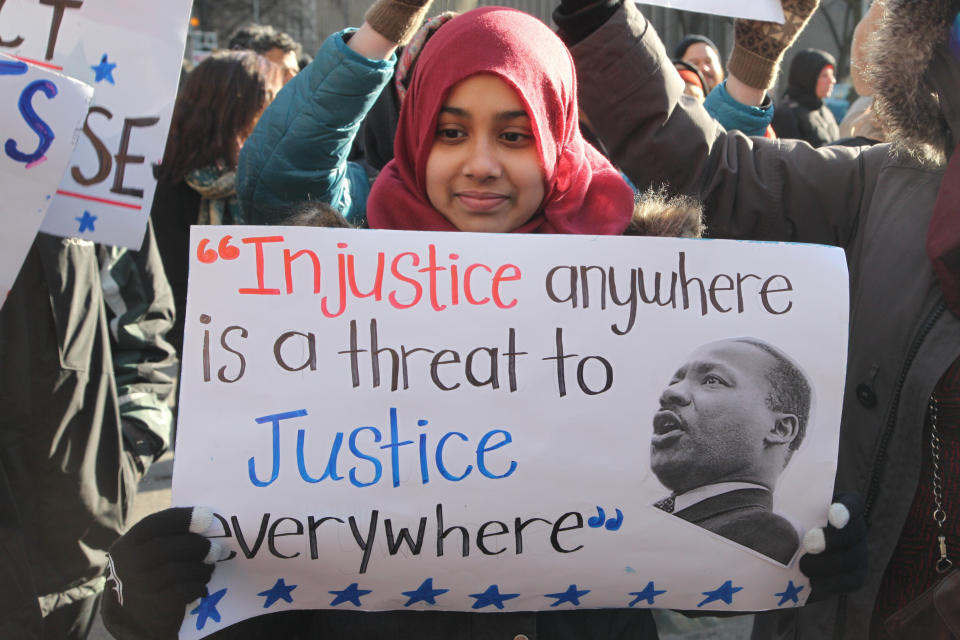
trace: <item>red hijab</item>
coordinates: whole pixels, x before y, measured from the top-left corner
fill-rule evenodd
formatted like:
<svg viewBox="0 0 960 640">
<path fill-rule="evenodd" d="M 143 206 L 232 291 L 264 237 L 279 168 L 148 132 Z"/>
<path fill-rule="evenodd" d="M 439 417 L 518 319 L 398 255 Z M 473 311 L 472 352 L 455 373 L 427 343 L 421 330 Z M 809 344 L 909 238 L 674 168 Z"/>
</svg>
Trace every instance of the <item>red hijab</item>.
<svg viewBox="0 0 960 640">
<path fill-rule="evenodd" d="M 461 14 L 442 26 L 427 42 L 415 66 L 409 90 L 401 108 L 395 142 L 395 159 L 387 164 L 374 183 L 366 206 L 369 227 L 408 230 L 457 230 L 453 225 L 431 205 L 426 194 L 425 167 L 434 141 L 437 117 L 451 88 L 460 81 L 479 72 L 495 74 L 516 90 L 529 115 L 545 174 L 545 197 L 536 214 L 514 232 L 585 234 L 620 234 L 630 221 L 634 204 L 633 192 L 609 161 L 583 139 L 579 130 L 575 70 L 568 50 L 543 22 L 520 11 L 497 7 L 484 7 Z"/>
</svg>

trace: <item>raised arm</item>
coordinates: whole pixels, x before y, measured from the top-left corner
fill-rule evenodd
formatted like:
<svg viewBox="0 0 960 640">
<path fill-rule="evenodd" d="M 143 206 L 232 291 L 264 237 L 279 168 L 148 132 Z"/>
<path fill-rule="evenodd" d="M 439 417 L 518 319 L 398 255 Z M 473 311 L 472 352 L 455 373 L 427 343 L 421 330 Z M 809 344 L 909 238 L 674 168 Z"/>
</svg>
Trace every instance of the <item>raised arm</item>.
<svg viewBox="0 0 960 640">
<path fill-rule="evenodd" d="M 306 200 L 327 202 L 344 214 L 350 222 L 362 226 L 365 221 L 365 205 L 370 179 L 360 166 L 347 161 L 349 150 L 364 117 L 393 73 L 395 49 L 417 29 L 430 4 L 430 0 L 379 0 L 368 11 L 363 25 L 356 31 L 348 30 L 331 35 L 321 47 L 312 63 L 288 83 L 262 115 L 254 131 L 244 145 L 239 158 L 237 185 L 239 202 L 247 218 L 256 224 L 276 223 L 285 218 L 289 205 Z"/>
<path fill-rule="evenodd" d="M 715 237 L 788 240 L 844 245 L 852 238 L 864 191 L 864 163 L 882 163 L 886 152 L 861 154 L 858 150 L 831 148 L 815 150 L 803 143 L 748 138 L 736 132 L 726 133 L 696 101 L 683 97 L 683 83 L 674 70 L 656 33 L 631 1 L 620 4 L 601 25 L 570 47 L 577 66 L 582 107 L 596 124 L 596 131 L 619 166 L 639 188 L 666 183 L 671 190 L 700 198 L 705 204 L 709 233 Z M 731 90 L 750 102 L 762 97 L 762 89 L 742 80 L 747 90 Z"/>
</svg>

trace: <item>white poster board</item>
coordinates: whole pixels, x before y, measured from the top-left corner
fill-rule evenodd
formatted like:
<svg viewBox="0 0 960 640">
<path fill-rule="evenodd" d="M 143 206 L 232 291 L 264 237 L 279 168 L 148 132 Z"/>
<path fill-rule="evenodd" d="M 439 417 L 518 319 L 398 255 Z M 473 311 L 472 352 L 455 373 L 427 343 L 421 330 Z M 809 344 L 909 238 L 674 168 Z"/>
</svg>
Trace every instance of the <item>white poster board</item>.
<svg viewBox="0 0 960 640">
<path fill-rule="evenodd" d="M 3 195 L 3 202 L 0 206 L 0 224 L 3 230 L 0 234 L 0 308 L 4 303 L 47 210 L 72 154 L 93 93 L 93 88 L 72 79 L 0 54 L 0 191 Z"/>
<path fill-rule="evenodd" d="M 780 23 L 784 23 L 784 17 L 780 0 L 751 0 L 747 2 L 740 0 L 644 0 L 638 4 L 658 6 L 681 10 L 732 17 Z"/>
<path fill-rule="evenodd" d="M 46 67 L 92 85 L 96 94 L 75 152 L 41 228 L 54 235 L 75 236 L 100 243 L 137 249 L 141 244 L 156 185 L 150 164 L 159 162 L 163 154 L 178 83 L 192 0 L 129 0 L 122 2 L 96 2 L 89 0 L 8 0 L 0 4 L 0 52 Z"/>
<path fill-rule="evenodd" d="M 810 589 L 796 565 L 796 549 L 806 529 L 824 524 L 834 478 L 847 340 L 847 265 L 842 250 L 814 245 L 599 236 L 428 233 L 290 227 L 193 227 L 173 504 L 210 506 L 219 516 L 211 533 L 235 553 L 219 563 L 209 584 L 210 597 L 186 615 L 181 638 L 196 638 L 251 616 L 289 608 L 426 609 L 492 612 L 567 608 L 666 607 L 720 612 L 801 606 Z M 736 531 L 707 514 L 689 518 L 682 502 L 697 496 L 693 512 L 716 501 L 767 502 L 760 519 L 738 519 Z M 656 506 L 678 488 L 674 515 Z M 774 365 L 776 352 L 792 365 L 793 377 Z M 803 411 L 798 392 L 805 380 L 812 388 Z M 777 488 L 774 494 L 743 481 L 762 480 Z M 708 496 L 714 482 L 734 481 Z"/>
</svg>

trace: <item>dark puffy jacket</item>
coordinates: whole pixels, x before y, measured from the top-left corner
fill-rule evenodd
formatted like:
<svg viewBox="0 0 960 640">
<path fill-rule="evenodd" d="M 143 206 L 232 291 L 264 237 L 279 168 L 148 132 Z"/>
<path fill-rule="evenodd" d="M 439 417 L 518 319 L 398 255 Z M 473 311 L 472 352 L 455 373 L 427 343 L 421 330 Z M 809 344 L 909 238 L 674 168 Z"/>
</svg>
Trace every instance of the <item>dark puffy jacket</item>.
<svg viewBox="0 0 960 640">
<path fill-rule="evenodd" d="M 84 240 L 38 234 L 0 314 L 0 530 L 0 545 L 17 544 L 18 536 L 30 570 L 30 578 L 43 613 L 97 594 L 103 587 L 107 548 L 124 530 L 139 476 L 168 445 L 172 424 L 169 402 L 176 380 L 176 358 L 164 335 L 173 323 L 173 302 L 150 228 L 140 252 L 98 246 Z M 6 603 L 25 589 L 24 582 L 0 582 L 0 602 Z M 4 551 L 2 564 L 15 563 L 18 556 Z M 2 637 L 24 637 L 26 630 L 20 627 L 15 634 Z"/>
<path fill-rule="evenodd" d="M 826 66 L 836 67 L 836 62 L 829 53 L 814 49 L 807 49 L 797 53 L 791 64 L 789 75 L 789 85 L 782 100 L 776 104 L 772 124 L 774 130 L 779 138 L 789 138 L 805 140 L 816 148 L 828 144 L 839 138 L 839 128 L 834 115 L 816 94 L 816 87 L 819 75 Z"/>
</svg>

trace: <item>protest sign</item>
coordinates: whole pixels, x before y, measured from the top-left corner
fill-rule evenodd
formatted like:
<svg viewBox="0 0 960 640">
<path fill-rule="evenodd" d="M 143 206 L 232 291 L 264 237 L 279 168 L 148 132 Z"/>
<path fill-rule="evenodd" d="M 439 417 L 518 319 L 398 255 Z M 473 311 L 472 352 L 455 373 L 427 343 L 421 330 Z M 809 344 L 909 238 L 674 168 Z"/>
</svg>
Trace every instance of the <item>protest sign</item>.
<svg viewBox="0 0 960 640">
<path fill-rule="evenodd" d="M 42 230 L 55 235 L 74 236 L 101 243 L 136 248 L 141 244 L 156 184 L 151 166 L 162 158 L 180 72 L 192 0 L 93 2 L 89 0 L 8 0 L 0 3 L 0 52 L 58 71 L 94 86 L 95 95 L 72 159 L 43 222 Z"/>
<path fill-rule="evenodd" d="M 834 477 L 847 339 L 847 276 L 843 251 L 823 246 L 651 238 L 445 233 L 242 226 L 193 228 L 173 503 L 211 506 L 219 517 L 210 533 L 234 552 L 217 566 L 202 604 L 188 612 L 180 637 L 197 638 L 244 618 L 287 608 L 369 610 L 418 609 L 490 612 L 568 608 L 653 607 L 732 611 L 800 606 L 810 591 L 795 562 L 802 532 L 824 523 Z"/>
<path fill-rule="evenodd" d="M 784 23 L 784 17 L 780 0 L 753 0 L 747 3 L 740 0 L 643 0 L 640 4 L 658 6 L 702 13 L 780 23 Z"/>
<path fill-rule="evenodd" d="M 0 144 L 4 145 L 0 157 L 0 191 L 3 195 L 3 203 L 0 207 L 0 224 L 3 230 L 0 234 L 0 308 L 5 301 L 63 175 L 77 141 L 77 137 L 93 93 L 91 87 L 66 77 L 0 54 Z"/>
</svg>

